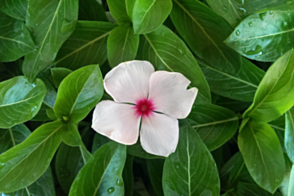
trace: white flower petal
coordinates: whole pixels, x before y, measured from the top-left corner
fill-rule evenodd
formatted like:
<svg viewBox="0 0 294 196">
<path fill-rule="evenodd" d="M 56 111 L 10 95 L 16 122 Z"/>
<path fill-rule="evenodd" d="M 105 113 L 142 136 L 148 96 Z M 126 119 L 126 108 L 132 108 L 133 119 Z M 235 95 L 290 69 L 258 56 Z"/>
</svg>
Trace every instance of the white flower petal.
<svg viewBox="0 0 294 196">
<path fill-rule="evenodd" d="M 153 113 L 152 115 L 143 118 L 141 128 L 140 134 L 140 138 L 141 144 L 144 150 L 148 153 L 166 157 L 175 151 L 178 143 L 179 135 L 179 129 L 178 120 L 163 114 Z"/>
<path fill-rule="evenodd" d="M 150 81 L 149 92 L 149 99 L 154 103 L 155 111 L 161 112 L 169 115 L 175 118 L 182 119 L 187 117 L 191 111 L 195 99 L 198 92 L 198 88 L 193 88 L 186 90 L 190 82 L 186 77 L 179 73 L 168 72 L 164 71 L 157 71 L 151 75 Z"/>
<path fill-rule="evenodd" d="M 147 98 L 149 89 L 149 82 L 151 74 L 154 72 L 154 67 L 149 62 L 145 61 L 131 61 L 125 62 L 120 64 L 116 67 L 106 74 L 104 81 L 104 86 L 107 93 L 112 96 L 115 101 L 118 102 L 134 103 L 141 99 Z"/>
<path fill-rule="evenodd" d="M 126 104 L 117 103 L 112 101 L 101 101 L 96 107 L 94 111 L 92 123 L 92 128 L 97 132 L 117 142 L 128 145 L 134 144 L 137 142 L 139 131 L 140 121 L 140 117 L 136 116 L 134 106 Z"/>
</svg>

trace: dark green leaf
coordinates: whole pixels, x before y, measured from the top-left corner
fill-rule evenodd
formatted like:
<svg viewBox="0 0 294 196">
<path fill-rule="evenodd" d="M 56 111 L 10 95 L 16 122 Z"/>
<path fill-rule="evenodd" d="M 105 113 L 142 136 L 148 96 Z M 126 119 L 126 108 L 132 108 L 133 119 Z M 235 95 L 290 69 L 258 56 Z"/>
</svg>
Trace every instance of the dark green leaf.
<svg viewBox="0 0 294 196">
<path fill-rule="evenodd" d="M 132 13 L 132 17 L 134 32 L 137 34 L 144 34 L 149 33 L 155 30 L 162 25 L 170 13 L 172 8 L 172 0 L 136 0 L 134 4 L 133 10 Z"/>
<path fill-rule="evenodd" d="M 46 88 L 44 84 L 41 80 L 37 79 L 34 83 L 29 83 L 27 79 L 22 76 L 18 76 L 6 81 L 0 83 L 0 128 L 9 128 L 21 123 L 25 122 L 33 118 L 38 112 L 40 108 L 46 93 Z"/>
<path fill-rule="evenodd" d="M 66 68 L 62 68 L 56 67 L 58 68 L 51 68 L 52 81 L 54 84 L 56 88 L 58 88 L 63 79 L 72 72 L 72 71 Z"/>
<path fill-rule="evenodd" d="M 219 95 L 233 99 L 243 101 L 252 101 L 259 84 L 262 79 L 264 75 L 264 72 L 256 66 L 249 61 L 243 58 L 241 60 L 242 66 L 238 74 L 232 74 L 221 71 L 200 60 L 197 60 L 199 65 L 200 66 L 205 77 L 210 87 L 211 91 Z"/>
<path fill-rule="evenodd" d="M 0 12 L 0 62 L 7 62 L 14 61 L 25 55 L 34 51 L 35 49 L 35 45 L 31 38 L 31 37 L 23 21 L 17 20 L 8 16 L 1 11 Z"/>
<path fill-rule="evenodd" d="M 290 110 L 286 112 L 286 121 L 285 138 L 285 145 L 286 151 L 288 155 L 293 164 L 294 162 L 294 108 L 291 108 Z"/>
<path fill-rule="evenodd" d="M 155 155 L 147 153 L 142 147 L 139 141 L 140 141 L 138 138 L 138 142 L 136 144 L 128 146 L 127 149 L 127 153 L 133 156 L 139 157 L 145 159 L 155 159 L 164 158 L 156 155 Z"/>
<path fill-rule="evenodd" d="M 119 25 L 129 25 L 131 22 L 130 18 L 128 16 L 126 6 L 126 1 L 118 0 L 107 0 L 108 5 L 111 15 Z"/>
<path fill-rule="evenodd" d="M 279 189 L 283 195 L 284 196 L 288 196 L 288 191 L 292 189 L 290 188 L 293 187 L 293 183 L 292 185 L 289 184 L 291 178 L 289 177 L 291 177 L 292 163 L 288 157 L 287 154 L 284 154 L 285 161 L 286 165 L 286 171 L 284 175 L 284 178 L 281 185 L 280 185 Z M 290 196 L 294 194 L 289 194 Z M 293 182 L 293 181 L 291 182 L 292 184 Z"/>
<path fill-rule="evenodd" d="M 133 194 L 133 186 L 134 182 L 133 169 L 133 163 L 134 157 L 130 155 L 127 155 L 126 161 L 123 172 L 123 177 L 125 189 L 125 193 L 124 196 L 132 196 Z"/>
<path fill-rule="evenodd" d="M 55 88 L 48 75 L 48 73 L 43 72 L 39 74 L 38 77 L 39 78 L 44 82 L 47 90 L 47 92 L 43 102 L 45 104 L 49 107 L 53 109 L 56 99 L 57 95 L 56 89 Z M 49 73 L 50 75 L 50 72 Z"/>
<path fill-rule="evenodd" d="M 5 63 L 0 63 L 0 82 L 4 81 L 16 76 L 23 75 L 22 70 L 22 60 L 20 59 L 18 60 L 13 62 Z"/>
<path fill-rule="evenodd" d="M 292 169 L 291 170 L 289 183 L 288 196 L 289 196 L 292 195 L 290 196 L 294 195 L 294 168 L 292 164 Z"/>
<path fill-rule="evenodd" d="M 273 196 L 271 195 L 278 196 L 283 196 L 279 193 L 273 194 L 268 193 L 268 192 L 261 188 L 257 185 L 248 183 L 240 182 L 238 185 L 237 190 L 238 188 L 238 195 L 247 196 Z"/>
<path fill-rule="evenodd" d="M 79 0 L 79 20 L 96 21 L 108 21 L 105 11 L 102 6 L 102 5 L 99 4 L 98 1 L 94 0 Z"/>
<path fill-rule="evenodd" d="M 180 72 L 191 81 L 190 87 L 198 87 L 199 91 L 196 101 L 198 103 L 210 103 L 211 99 L 209 87 L 193 55 L 183 41 L 175 34 L 166 27 L 162 26 L 152 33 L 141 36 L 140 40 L 140 44 L 138 54 L 138 58 L 142 60 L 146 60 L 150 62 L 159 70 L 165 70 L 173 72 Z"/>
<path fill-rule="evenodd" d="M 213 104 L 221 106 L 231 110 L 237 113 L 242 112 L 246 109 L 251 105 L 251 102 L 244 102 L 236 100 L 231 99 L 217 95 L 217 98 Z"/>
<path fill-rule="evenodd" d="M 58 147 L 61 142 L 61 136 L 58 131 L 64 126 L 58 121 L 46 124 L 41 126 L 36 130 L 23 142 L 7 151 L 0 156 L 0 163 L 1 167 L 0 172 L 0 192 L 10 192 L 18 190 L 27 186 L 34 182 L 45 172 L 49 165 Z"/>
<path fill-rule="evenodd" d="M 92 151 L 90 152 L 94 153 L 102 146 L 112 140 L 110 140 L 110 139 L 105 136 L 104 136 L 100 134 L 96 133 L 94 137 L 92 148 Z"/>
<path fill-rule="evenodd" d="M 108 38 L 107 45 L 107 54 L 109 63 L 111 67 L 116 67 L 119 63 L 127 61 L 134 60 L 136 56 L 139 45 L 139 35 L 135 34 L 134 33 L 132 27 L 128 26 L 118 26 L 112 30 Z"/>
<path fill-rule="evenodd" d="M 90 65 L 79 69 L 68 75 L 61 83 L 58 91 L 57 98 L 54 108 L 55 113 L 58 118 L 74 123 L 78 122 L 85 118 L 88 114 L 99 101 L 103 94 L 103 82 L 101 73 L 98 65 Z"/>
<path fill-rule="evenodd" d="M 243 128 L 240 133 L 238 137 L 238 144 L 240 151 L 241 151 L 247 168 L 252 177 L 259 186 L 272 193 L 274 193 L 281 183 L 283 179 L 285 171 L 285 163 L 281 146 L 277 136 L 273 129 L 267 124 L 259 124 L 253 121 L 249 121 Z"/>
<path fill-rule="evenodd" d="M 200 137 L 210 151 L 212 151 L 218 148 L 232 138 L 236 132 L 239 124 L 237 115 L 233 112 L 225 108 L 218 106 L 210 104 L 211 105 L 205 104 L 195 104 L 188 118 L 192 120 L 191 124 L 193 128 L 197 131 Z"/>
<path fill-rule="evenodd" d="M 48 66 L 53 62 L 59 49 L 66 40 L 72 33 L 75 27 L 78 16 L 78 0 L 43 0 L 41 1 L 37 0 L 29 0 L 28 10 L 27 13 L 26 24 L 29 29 L 34 36 L 33 38 L 37 48 L 35 51 L 25 56 L 23 67 L 23 73 L 27 76 L 31 82 L 37 75 L 40 72 Z"/>
<path fill-rule="evenodd" d="M 122 173 L 126 158 L 126 146 L 122 145 L 112 142 L 106 144 L 94 153 L 93 157 L 89 161 L 80 171 L 75 180 L 70 190 L 69 196 L 76 196 L 85 195 L 90 196 L 107 195 L 111 193 L 115 195 L 119 196 L 124 194 L 124 183 L 122 179 Z"/>
<path fill-rule="evenodd" d="M 4 12 L 6 14 L 13 18 L 18 19 L 24 21 L 25 21 L 26 17 L 26 15 L 28 4 L 28 0 L 3 0 L 1 1 L 0 2 L 0 10 Z"/>
<path fill-rule="evenodd" d="M 271 127 L 277 131 L 285 131 L 285 115 L 280 116 L 278 119 L 277 119 L 268 123 Z"/>
<path fill-rule="evenodd" d="M 173 9 L 171 13 L 171 18 L 175 26 L 179 33 L 187 43 L 190 47 L 193 53 L 200 58 L 216 69 L 223 72 L 237 74 L 241 67 L 241 56 L 233 50 L 227 46 L 223 42 L 230 34 L 232 31 L 232 29 L 228 23 L 221 17 L 215 13 L 208 7 L 199 1 L 191 0 L 174 0 Z"/>
<path fill-rule="evenodd" d="M 75 70 L 82 67 L 86 65 L 95 64 L 102 65 L 106 61 L 107 57 L 106 49 L 107 47 L 107 37 L 110 33 L 110 31 L 117 25 L 110 23 L 103 22 L 85 21 L 79 21 L 74 32 L 69 38 L 63 45 L 59 51 L 57 55 L 56 59 L 54 63 L 50 65 L 50 67 L 54 66 L 63 67 L 67 68 L 71 70 Z"/>
<path fill-rule="evenodd" d="M 201 139 L 196 132 L 190 125 L 186 125 L 180 129 L 180 137 L 178 145 L 176 151 L 167 158 L 164 165 L 163 174 L 163 190 L 165 195 L 203 195 L 220 196 L 220 182 L 217 170 L 217 168 L 212 156 L 209 151 L 203 143 Z"/>
<path fill-rule="evenodd" d="M 250 117 L 260 122 L 268 122 L 276 119 L 292 107 L 294 103 L 294 78 L 292 77 L 294 70 L 294 51 L 291 50 L 278 59 L 269 69 L 266 73 L 259 86 L 255 95 L 253 104 L 248 109 L 243 116 L 246 117 Z"/>
<path fill-rule="evenodd" d="M 164 196 L 162 186 L 162 178 L 163 172 L 164 160 L 162 159 L 155 159 L 151 160 L 147 160 L 147 163 L 148 173 L 150 177 L 151 182 L 154 190 L 157 196 Z"/>
</svg>

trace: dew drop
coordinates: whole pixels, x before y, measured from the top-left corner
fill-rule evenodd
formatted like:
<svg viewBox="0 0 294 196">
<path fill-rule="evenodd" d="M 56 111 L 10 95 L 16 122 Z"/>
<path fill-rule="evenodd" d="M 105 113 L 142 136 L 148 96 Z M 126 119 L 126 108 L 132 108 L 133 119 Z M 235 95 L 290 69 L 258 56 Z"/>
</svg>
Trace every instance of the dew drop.
<svg viewBox="0 0 294 196">
<path fill-rule="evenodd" d="M 253 24 L 253 23 L 251 20 L 248 24 L 251 28 Z"/>
<path fill-rule="evenodd" d="M 262 51 L 262 47 L 260 45 L 256 45 L 255 49 L 253 50 L 246 50 L 246 47 L 243 51 L 243 53 L 246 55 L 262 55 L 263 54 Z"/>
<path fill-rule="evenodd" d="M 273 11 L 269 11 L 269 14 L 272 15 L 273 13 Z"/>
<path fill-rule="evenodd" d="M 112 187 L 107 190 L 108 194 L 110 194 L 114 192 L 115 188 L 113 187 Z"/>
<path fill-rule="evenodd" d="M 287 21 L 282 21 L 282 27 L 286 27 L 288 25 Z"/>
<path fill-rule="evenodd" d="M 280 182 L 279 178 L 275 178 L 275 182 Z"/>
<path fill-rule="evenodd" d="M 36 108 L 37 110 L 37 106 L 34 106 L 31 110 L 32 113 Z"/>
<path fill-rule="evenodd" d="M 226 13 L 228 10 L 229 9 L 225 6 L 223 6 L 223 9 Z"/>
<path fill-rule="evenodd" d="M 283 55 L 283 51 L 280 55 L 282 56 Z"/>
<path fill-rule="evenodd" d="M 237 10 L 242 13 L 244 14 L 248 11 L 246 9 L 241 7 L 237 7 Z"/>
<path fill-rule="evenodd" d="M 5 164 L 0 162 L 0 169 L 2 169 L 3 168 Z"/>
<path fill-rule="evenodd" d="M 286 0 L 286 2 L 285 3 L 289 5 L 290 4 L 292 4 L 292 0 Z"/>
<path fill-rule="evenodd" d="M 180 166 L 176 165 L 176 168 L 179 169 L 179 167 Z"/>
<path fill-rule="evenodd" d="M 73 30 L 75 27 L 77 22 L 76 20 L 72 21 L 70 21 L 66 19 L 64 19 L 62 25 L 61 29 L 61 33 L 68 33 L 72 31 L 73 31 Z"/>
<path fill-rule="evenodd" d="M 238 36 L 240 35 L 240 31 L 238 29 L 236 32 L 237 37 Z"/>
<path fill-rule="evenodd" d="M 119 186 L 123 186 L 123 181 L 121 179 L 117 179 L 116 184 Z"/>
<path fill-rule="evenodd" d="M 265 19 L 267 13 L 266 12 L 264 13 L 260 13 L 259 16 L 262 21 Z"/>
<path fill-rule="evenodd" d="M 38 47 L 40 46 L 35 46 L 36 49 L 40 48 Z"/>
</svg>

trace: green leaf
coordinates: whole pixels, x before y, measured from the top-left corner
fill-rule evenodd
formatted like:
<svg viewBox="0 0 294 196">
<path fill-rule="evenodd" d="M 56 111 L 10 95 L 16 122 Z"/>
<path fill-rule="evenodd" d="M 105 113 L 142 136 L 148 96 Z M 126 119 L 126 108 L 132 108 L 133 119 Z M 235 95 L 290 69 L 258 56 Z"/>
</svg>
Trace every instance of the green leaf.
<svg viewBox="0 0 294 196">
<path fill-rule="evenodd" d="M 96 21 L 108 21 L 107 17 L 103 8 L 101 4 L 97 3 L 99 2 L 95 0 L 80 0 L 79 3 L 79 20 Z"/>
<path fill-rule="evenodd" d="M 294 195 L 294 168 L 292 164 L 292 169 L 291 170 L 289 183 L 288 196 L 290 196 Z"/>
<path fill-rule="evenodd" d="M 92 151 L 91 149 L 92 154 L 94 153 L 101 147 L 105 144 L 111 141 L 110 139 L 105 136 L 102 135 L 98 133 L 95 133 L 94 140 L 93 139 Z"/>
<path fill-rule="evenodd" d="M 9 128 L 21 123 L 25 122 L 33 118 L 38 112 L 40 108 L 46 93 L 46 88 L 44 84 L 41 80 L 37 79 L 34 83 L 29 83 L 27 79 L 22 76 L 18 76 L 6 81 L 0 83 L 0 128 Z"/>
<path fill-rule="evenodd" d="M 23 66 L 23 73 L 27 76 L 31 82 L 37 75 L 40 72 L 52 63 L 54 60 L 58 51 L 62 45 L 72 33 L 75 27 L 78 16 L 78 0 L 58 0 L 60 1 L 44 0 L 41 1 L 37 0 L 29 0 L 26 22 L 27 27 L 29 28 L 31 32 L 34 36 L 33 38 L 37 48 L 34 52 L 26 55 Z"/>
<path fill-rule="evenodd" d="M 127 153 L 133 156 L 138 157 L 145 159 L 158 159 L 163 158 L 163 157 L 147 153 L 142 147 L 139 141 L 141 140 L 138 139 L 137 143 L 133 145 L 128 146 L 127 149 Z"/>
<path fill-rule="evenodd" d="M 258 0 L 242 1 L 243 0 L 238 1 L 234 0 L 208 0 L 206 1 L 213 10 L 227 20 L 231 25 L 233 27 L 237 26 L 239 23 L 241 21 L 246 17 L 258 11 L 267 7 L 271 7 L 276 6 L 281 4 L 285 4 L 286 0 L 261 0 L 263 1 Z"/>
<path fill-rule="evenodd" d="M 241 181 L 238 185 L 237 189 L 238 189 L 237 193 L 238 195 L 247 196 L 265 196 L 273 196 L 271 195 L 278 196 L 282 196 L 281 194 L 277 192 L 276 194 L 271 194 L 266 191 L 258 186 L 258 185 L 242 182 Z"/>
<path fill-rule="evenodd" d="M 0 10 L 9 16 L 16 19 L 20 20 L 25 21 L 26 17 L 26 14 L 28 5 L 28 1 L 26 0 L 2 0 L 4 1 L 0 1 Z"/>
<path fill-rule="evenodd" d="M 176 151 L 168 157 L 165 161 L 163 172 L 163 180 L 162 180 L 164 195 L 203 195 L 220 196 L 220 182 L 216 165 L 211 154 L 202 141 L 195 130 L 188 124 L 180 129 L 180 136 L 178 145 Z"/>
<path fill-rule="evenodd" d="M 291 179 L 290 176 L 291 178 L 292 163 L 286 154 L 284 154 L 285 161 L 286 165 L 286 171 L 284 175 L 284 178 L 281 185 L 280 185 L 279 189 L 281 192 L 283 196 L 288 196 L 288 191 L 292 189 L 291 187 L 293 187 L 293 181 L 291 182 L 292 184 L 289 184 L 289 183 Z M 289 194 L 290 196 L 294 194 Z"/>
<path fill-rule="evenodd" d="M 133 174 L 133 163 L 134 157 L 130 155 L 127 155 L 126 161 L 123 172 L 123 177 L 125 189 L 125 193 L 124 196 L 132 196 L 133 194 L 134 177 Z"/>
<path fill-rule="evenodd" d="M 162 183 L 163 168 L 165 159 L 152 159 L 154 160 L 148 159 L 147 162 L 148 173 L 150 177 L 151 183 L 155 192 L 157 196 L 164 196 L 163 192 Z"/>
<path fill-rule="evenodd" d="M 56 89 L 54 87 L 53 83 L 51 81 L 50 76 L 50 71 L 48 76 L 48 73 L 43 72 L 39 74 L 38 77 L 39 78 L 43 81 L 46 87 L 47 91 L 46 95 L 43 102 L 45 104 L 49 107 L 53 109 L 53 107 L 55 103 L 57 95 Z"/>
<path fill-rule="evenodd" d="M 131 22 L 130 18 L 128 16 L 126 6 L 126 1 L 116 0 L 107 0 L 107 2 L 111 15 L 119 25 L 126 25 L 128 26 Z"/>
<path fill-rule="evenodd" d="M 72 71 L 66 68 L 61 68 L 57 67 L 55 68 L 51 68 L 52 81 L 54 84 L 56 88 L 58 88 L 63 79 L 72 72 Z"/>
<path fill-rule="evenodd" d="M 291 108 L 290 110 L 286 112 L 286 121 L 285 138 L 285 148 L 288 155 L 288 156 L 293 164 L 294 160 L 294 108 Z"/>
<path fill-rule="evenodd" d="M 218 105 L 222 107 L 224 107 L 233 111 L 236 113 L 238 113 L 242 112 L 248 108 L 251 104 L 251 102 L 244 102 L 236 100 L 230 99 L 231 98 L 222 97 L 218 95 L 216 95 L 217 97 L 214 103 L 212 104 Z"/>
<path fill-rule="evenodd" d="M 107 37 L 110 33 L 110 31 L 117 25 L 110 23 L 103 22 L 85 21 L 79 21 L 74 32 L 69 38 L 63 45 L 59 51 L 57 55 L 56 59 L 54 63 L 50 65 L 50 67 L 54 66 L 63 67 L 67 68 L 71 70 L 75 70 L 82 67 L 86 65 L 95 64 L 102 65 L 106 61 L 107 57 Z"/>
<path fill-rule="evenodd" d="M 18 60 L 13 62 L 5 63 L 0 63 L 0 82 L 4 81 L 16 76 L 23 75 L 22 70 L 22 60 L 20 59 Z"/>
<path fill-rule="evenodd" d="M 165 26 L 161 26 L 160 28 L 150 34 L 142 35 L 140 39 L 140 44 L 138 54 L 138 58 L 141 60 L 146 60 L 150 62 L 159 70 L 165 70 L 173 72 L 180 72 L 191 81 L 190 87 L 197 87 L 199 91 L 196 101 L 198 103 L 210 103 L 211 101 L 210 89 L 193 55 L 183 41 L 175 34 Z"/>
<path fill-rule="evenodd" d="M 18 190 L 27 186 L 34 182 L 45 172 L 49 165 L 58 147 L 61 142 L 61 136 L 58 131 L 64 126 L 60 121 L 55 121 L 57 122 L 48 123 L 41 126 L 37 129 L 23 142 L 0 155 L 0 163 L 1 167 L 0 172 L 0 192 L 10 192 Z"/>
<path fill-rule="evenodd" d="M 161 26 L 166 19 L 170 13 L 172 9 L 172 0 L 136 0 L 133 8 L 132 15 L 132 19 L 134 31 L 137 34 L 144 34 L 149 33 L 155 30 Z"/>
<path fill-rule="evenodd" d="M 287 7 L 291 6 L 291 11 L 287 10 L 278 10 L 270 11 L 262 13 L 258 13 L 251 15 L 242 21 L 235 29 L 230 36 L 226 39 L 225 43 L 232 48 L 238 52 L 242 55 L 250 59 L 267 62 L 271 62 L 277 59 L 293 47 L 293 28 L 292 28 L 294 16 L 293 6 L 287 4 Z"/>
<path fill-rule="evenodd" d="M 122 179 L 122 174 L 124 166 L 126 159 L 126 146 L 122 145 L 112 142 L 106 144 L 94 153 L 93 157 L 89 161 L 80 171 L 71 187 L 70 191 L 69 196 L 90 195 L 96 196 L 101 195 L 107 195 L 111 193 L 114 195 L 124 195 L 124 183 Z"/>
<path fill-rule="evenodd" d="M 127 12 L 127 16 L 128 15 L 131 20 L 132 18 L 132 17 L 134 5 L 136 1 L 137 0 L 125 0 L 126 8 Z"/>
<path fill-rule="evenodd" d="M 284 132 L 285 130 L 285 125 L 286 127 L 285 122 L 285 115 L 280 116 L 278 119 L 277 119 L 268 123 L 273 129 L 277 131 Z"/>
<path fill-rule="evenodd" d="M 294 103 L 294 98 L 293 100 L 294 92 L 294 79 L 292 75 L 294 71 L 294 51 L 292 49 L 281 57 L 269 68 L 261 82 L 256 92 L 253 103 L 243 115 L 245 117 L 250 117 L 254 119 L 259 122 L 268 122 L 276 119 L 292 107 Z"/>
<path fill-rule="evenodd" d="M 74 123 L 78 122 L 85 118 L 88 114 L 99 101 L 101 98 L 104 92 L 102 76 L 98 65 L 90 65 L 85 67 L 84 67 L 77 70 L 68 75 L 61 83 L 58 91 L 57 98 L 56 102 L 54 106 L 54 111 L 57 117 L 66 121 Z"/>
<path fill-rule="evenodd" d="M 208 7 L 199 1 L 191 0 L 174 0 L 173 9 L 171 13 L 171 18 L 177 30 L 189 46 L 194 54 L 198 57 L 203 60 L 216 69 L 223 72 L 237 74 L 241 68 L 241 56 L 236 52 L 227 46 L 223 42 L 230 34 L 232 31 L 232 29 L 228 23 L 221 17 L 215 13 Z"/>
<path fill-rule="evenodd" d="M 285 163 L 281 146 L 277 136 L 273 129 L 267 124 L 259 124 L 253 121 L 249 121 L 243 128 L 240 133 L 238 137 L 238 145 L 240 150 L 242 154 L 247 168 L 252 177 L 259 186 L 268 191 L 274 193 L 281 183 L 283 179 L 285 171 Z"/>
<path fill-rule="evenodd" d="M 112 30 L 108 38 L 107 45 L 107 54 L 109 63 L 111 67 L 116 67 L 119 63 L 127 61 L 134 60 L 136 56 L 139 45 L 139 35 L 134 34 L 132 27 L 124 26 L 118 26 Z"/>
<path fill-rule="evenodd" d="M 76 125 L 69 123 L 64 125 L 61 131 L 62 133 L 62 141 L 66 144 L 70 146 L 77 146 L 82 145 L 82 140 Z"/>
<path fill-rule="evenodd" d="M 239 125 L 238 118 L 236 114 L 230 110 L 222 107 L 210 104 L 195 104 L 188 118 L 188 119 L 192 120 L 191 125 L 197 132 L 204 143 L 210 151 L 217 149 L 233 137 L 237 130 Z"/>
<path fill-rule="evenodd" d="M 239 73 L 235 74 L 228 73 L 218 70 L 201 60 L 197 60 L 199 65 L 200 66 L 205 77 L 210 87 L 211 91 L 219 95 L 233 99 L 243 101 L 252 101 L 259 84 L 262 79 L 264 75 L 264 72 L 252 63 L 249 61 L 243 58 L 241 61 L 242 66 Z"/>
<path fill-rule="evenodd" d="M 31 37 L 23 21 L 17 20 L 8 16 L 1 11 L 0 12 L 0 62 L 7 62 L 14 61 L 29 53 L 33 52 L 35 49 L 35 45 L 31 38 Z"/>
</svg>

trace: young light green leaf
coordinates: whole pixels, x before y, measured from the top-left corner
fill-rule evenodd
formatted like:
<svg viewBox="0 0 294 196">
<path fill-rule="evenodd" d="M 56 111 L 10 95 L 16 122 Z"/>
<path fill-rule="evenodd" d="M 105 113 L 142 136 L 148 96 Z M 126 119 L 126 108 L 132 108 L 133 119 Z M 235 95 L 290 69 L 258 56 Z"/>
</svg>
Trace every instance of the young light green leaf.
<svg viewBox="0 0 294 196">
<path fill-rule="evenodd" d="M 285 148 L 288 155 L 293 164 L 294 162 L 294 108 L 291 108 L 290 110 L 286 112 L 286 121 L 285 138 Z"/>
<path fill-rule="evenodd" d="M 162 25 L 170 13 L 172 8 L 172 0 L 136 0 L 133 8 L 132 15 L 132 19 L 134 31 L 137 34 L 144 34 L 149 33 L 155 30 Z"/>
<path fill-rule="evenodd" d="M 256 91 L 260 82 L 264 76 L 264 72 L 252 63 L 244 58 L 242 58 L 241 63 L 242 65 L 239 73 L 233 74 L 228 73 L 218 70 L 201 60 L 196 59 L 198 63 L 201 68 L 204 75 L 210 87 L 211 91 L 219 95 L 240 101 L 244 101 L 248 102 L 253 100 Z"/>
<path fill-rule="evenodd" d="M 138 58 L 142 60 L 146 60 L 150 62 L 159 70 L 165 70 L 173 72 L 180 72 L 191 81 L 190 87 L 197 87 L 199 91 L 196 100 L 197 103 L 210 103 L 211 101 L 210 89 L 193 55 L 183 41 L 175 34 L 165 26 L 161 26 L 160 28 L 150 34 L 142 35 L 140 39 L 140 44 L 138 54 Z"/>
<path fill-rule="evenodd" d="M 132 18 L 132 17 L 134 5 L 136 1 L 137 0 L 125 0 L 126 8 L 127 12 L 127 16 L 128 15 L 131 20 Z"/>
<path fill-rule="evenodd" d="M 57 55 L 56 59 L 54 63 L 50 65 L 50 67 L 54 66 L 63 67 L 67 68 L 71 70 L 75 70 L 84 66 L 92 64 L 97 64 L 102 65 L 106 61 L 107 57 L 107 37 L 112 29 L 117 25 L 110 23 L 105 22 L 87 21 L 79 21 L 73 33 L 69 38 L 63 45 L 59 51 Z"/>
<path fill-rule="evenodd" d="M 37 129 L 23 142 L 0 155 L 0 192 L 12 192 L 18 190 L 27 186 L 34 182 L 45 172 L 49 165 L 58 147 L 61 142 L 61 136 L 59 131 L 64 125 L 59 121 L 55 121 L 57 122 L 48 123 L 41 126 Z"/>
<path fill-rule="evenodd" d="M 117 143 L 111 142 L 106 144 L 102 147 L 97 150 L 89 161 L 80 171 L 72 185 L 70 191 L 69 196 L 78 196 L 82 195 L 93 196 L 104 195 L 112 193 L 115 195 L 124 195 L 124 183 L 122 179 L 122 174 L 124 166 L 126 159 L 126 146 Z"/>
<path fill-rule="evenodd" d="M 61 68 L 57 67 L 55 68 L 51 68 L 52 81 L 54 84 L 56 88 L 58 88 L 63 79 L 72 72 L 70 69 L 59 67 Z"/>
<path fill-rule="evenodd" d="M 251 15 L 242 21 L 235 29 L 230 36 L 226 39 L 225 43 L 232 48 L 238 52 L 242 55 L 250 59 L 267 62 L 273 62 L 293 47 L 293 31 L 294 31 L 292 27 L 294 18 L 294 12 L 293 10 L 294 6 L 292 6 L 292 10 L 278 10 L 270 11 L 262 13 L 258 13 Z M 287 5 L 288 7 L 292 5 Z"/>
<path fill-rule="evenodd" d="M 38 112 L 40 108 L 46 93 L 46 88 L 43 82 L 39 78 L 33 83 L 29 83 L 27 79 L 22 76 L 18 76 L 6 81 L 0 83 L 0 128 L 9 128 L 21 123 L 25 122 L 33 118 Z"/>
<path fill-rule="evenodd" d="M 279 186 L 282 182 L 284 176 L 285 170 L 285 163 L 281 146 L 278 138 L 276 134 L 272 128 L 267 124 L 259 124 L 253 121 L 249 121 L 243 128 L 240 133 L 238 137 L 238 145 L 240 150 L 242 154 L 247 168 L 252 177 L 258 185 L 269 192 L 274 193 Z"/>
<path fill-rule="evenodd" d="M 136 56 L 139 45 L 139 35 L 135 34 L 134 33 L 132 27 L 128 26 L 118 26 L 112 30 L 108 38 L 107 45 L 107 54 L 109 63 L 111 67 L 116 67 L 119 63 L 127 61 L 134 60 Z"/>
<path fill-rule="evenodd" d="M 180 136 L 178 145 L 176 151 L 167 158 L 164 165 L 163 172 L 163 176 L 162 183 L 163 187 L 164 195 L 203 195 L 220 196 L 220 182 L 216 165 L 212 156 L 200 138 L 195 130 L 188 124 L 180 129 Z"/>
<path fill-rule="evenodd" d="M 126 1 L 116 0 L 107 0 L 107 2 L 111 15 L 119 25 L 123 25 L 128 26 L 131 24 L 131 21 L 127 13 L 126 5 Z"/>
<path fill-rule="evenodd" d="M 228 109 L 218 106 L 210 104 L 195 104 L 188 118 L 188 119 L 192 120 L 191 125 L 197 132 L 204 143 L 210 151 L 212 151 L 218 148 L 228 141 L 228 140 L 232 138 L 236 132 L 239 124 L 237 115 L 233 112 Z"/>
<path fill-rule="evenodd" d="M 253 103 L 243 115 L 245 117 L 250 117 L 254 119 L 259 122 L 269 122 L 276 119 L 292 107 L 294 103 L 294 98 L 293 100 L 294 92 L 294 79 L 292 76 L 294 72 L 294 51 L 290 50 L 276 61 L 268 70 L 265 75 L 260 84 L 256 92 Z"/>
<path fill-rule="evenodd" d="M 26 15 L 28 4 L 28 0 L 3 0 L 5 1 L 0 1 L 0 10 L 9 16 L 16 19 L 20 20 L 25 21 L 26 17 Z"/>
<path fill-rule="evenodd" d="M 165 159 L 150 159 L 148 160 L 147 161 L 147 167 L 151 182 L 153 188 L 157 196 L 164 196 L 163 192 L 162 183 L 163 168 Z"/>
<path fill-rule="evenodd" d="M 28 77 L 30 81 L 33 81 L 36 76 L 39 73 L 53 62 L 55 58 L 58 51 L 62 45 L 72 33 L 76 25 L 77 20 L 78 16 L 78 0 L 58 0 L 60 1 L 44 0 L 41 1 L 37 0 L 29 0 L 28 10 L 27 13 L 26 24 L 29 29 L 34 36 L 34 41 L 36 45 L 36 51 L 26 55 L 23 66 L 23 70 L 24 74 Z"/>
<path fill-rule="evenodd" d="M 203 60 L 216 69 L 223 72 L 237 74 L 241 68 L 241 56 L 236 52 L 227 46 L 223 42 L 230 34 L 232 31 L 232 29 L 228 23 L 220 16 L 215 13 L 208 7 L 200 1 L 190 0 L 174 0 L 173 9 L 171 13 L 171 18 L 177 30 L 189 46 L 194 54 L 198 57 Z"/>
<path fill-rule="evenodd" d="M 105 11 L 102 6 L 98 1 L 94 0 L 80 0 L 79 3 L 79 20 L 96 21 L 108 21 Z"/>
<path fill-rule="evenodd" d="M 29 53 L 33 52 L 35 49 L 35 45 L 31 38 L 31 37 L 23 21 L 18 20 L 10 17 L 5 14 L 1 11 L 0 12 L 0 62 L 9 62 L 14 61 Z M 2 2 L 1 0 L 0 5 Z"/>
<path fill-rule="evenodd" d="M 90 65 L 85 67 L 84 67 L 77 70 L 68 75 L 61 83 L 58 91 L 57 98 L 56 102 L 54 106 L 54 111 L 57 117 L 64 120 L 72 123 L 76 123 L 84 119 L 93 108 L 97 104 L 101 98 L 104 92 L 102 76 L 98 65 Z"/>
</svg>

